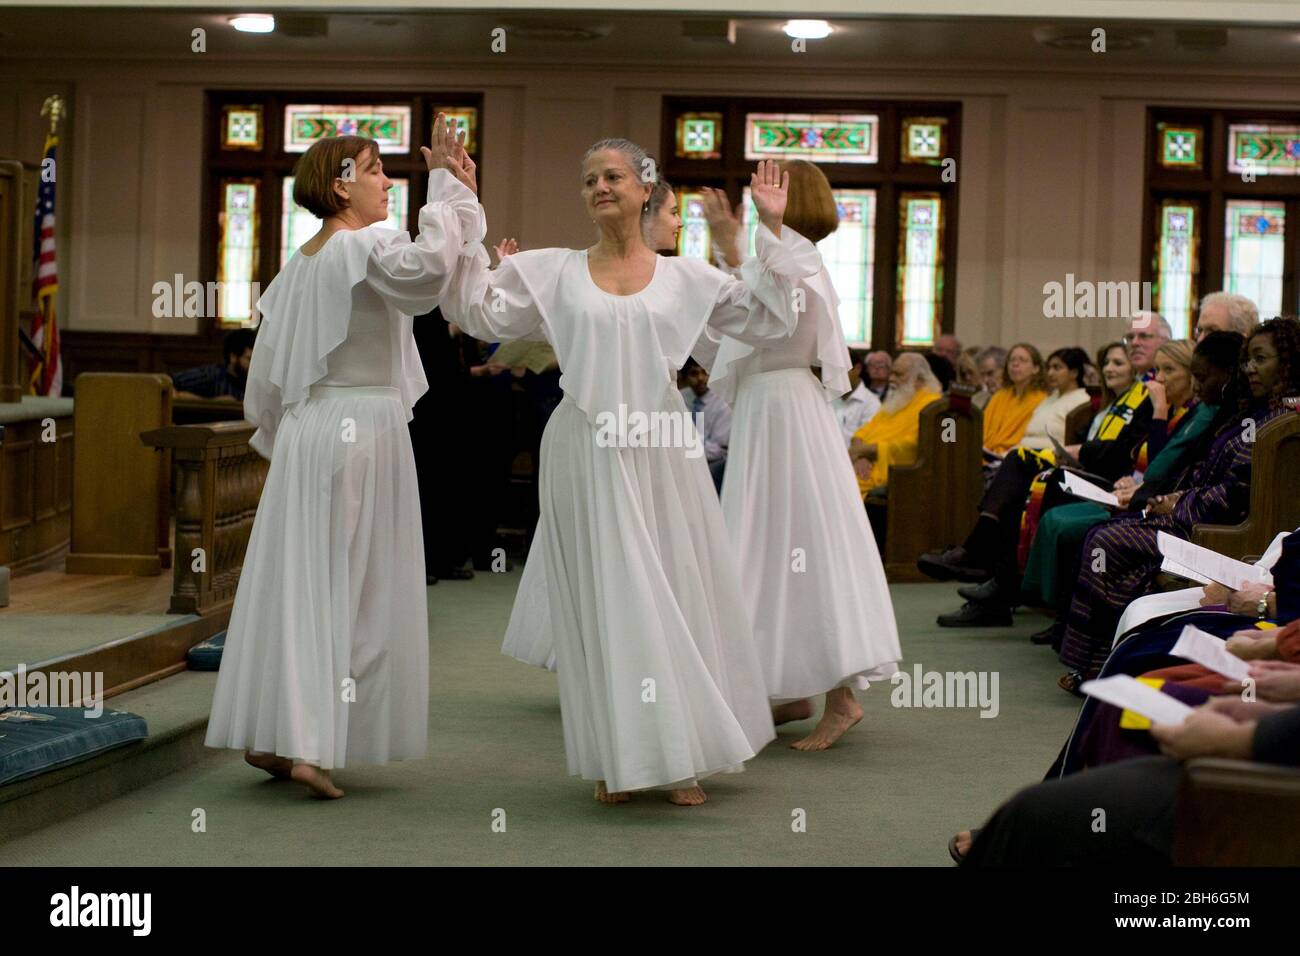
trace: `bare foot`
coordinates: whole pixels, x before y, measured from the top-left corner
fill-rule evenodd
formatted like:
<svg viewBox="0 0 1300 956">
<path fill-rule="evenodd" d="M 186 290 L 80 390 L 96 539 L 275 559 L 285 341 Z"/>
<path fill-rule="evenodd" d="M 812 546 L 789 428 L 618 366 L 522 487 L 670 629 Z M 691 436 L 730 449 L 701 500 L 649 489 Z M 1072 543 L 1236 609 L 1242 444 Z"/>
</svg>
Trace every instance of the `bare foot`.
<svg viewBox="0 0 1300 956">
<path fill-rule="evenodd" d="M 973 832 L 968 829 L 959 832 L 954 838 L 952 849 L 955 850 L 956 856 L 962 859 L 967 855 L 973 842 Z"/>
<path fill-rule="evenodd" d="M 337 799 L 344 796 L 344 792 L 334 785 L 329 772 L 313 765 L 302 763 L 293 766 L 290 775 L 293 780 L 304 784 L 317 796 L 323 799 Z"/>
<path fill-rule="evenodd" d="M 789 722 L 809 719 L 812 715 L 813 709 L 810 700 L 804 699 L 778 705 L 772 708 L 773 723 L 779 725 Z"/>
<path fill-rule="evenodd" d="M 628 802 L 631 796 L 626 792 L 616 792 L 610 793 L 607 789 L 605 781 L 597 780 L 594 797 L 599 802 L 607 804 L 615 804 Z"/>
<path fill-rule="evenodd" d="M 669 790 L 667 799 L 672 803 L 681 806 L 696 806 L 707 802 L 707 796 L 700 786 L 695 786 L 687 789 Z"/>
<path fill-rule="evenodd" d="M 289 779 L 293 766 L 292 760 L 272 754 L 248 752 L 245 755 L 245 762 L 254 767 L 265 771 L 278 779 Z"/>
<path fill-rule="evenodd" d="M 809 736 L 790 745 L 793 749 L 809 752 L 825 750 L 833 744 L 849 729 L 862 719 L 863 711 L 853 698 L 851 688 L 834 688 L 827 693 L 824 712 L 815 729 Z"/>
</svg>

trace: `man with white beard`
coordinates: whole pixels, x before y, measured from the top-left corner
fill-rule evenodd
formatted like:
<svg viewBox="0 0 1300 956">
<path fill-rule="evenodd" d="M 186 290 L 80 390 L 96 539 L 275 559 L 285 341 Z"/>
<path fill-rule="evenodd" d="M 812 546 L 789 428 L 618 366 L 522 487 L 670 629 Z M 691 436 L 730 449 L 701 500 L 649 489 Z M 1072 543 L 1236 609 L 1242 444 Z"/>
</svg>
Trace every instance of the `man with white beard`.
<svg viewBox="0 0 1300 956">
<path fill-rule="evenodd" d="M 925 359 L 920 354 L 906 353 L 894 360 L 890 378 L 890 388 L 882 404 L 881 410 L 854 435 L 849 451 L 864 499 L 871 493 L 881 493 L 886 486 L 889 468 L 893 465 L 912 464 L 916 459 L 920 412 L 925 406 L 941 398 L 942 389 Z"/>
</svg>

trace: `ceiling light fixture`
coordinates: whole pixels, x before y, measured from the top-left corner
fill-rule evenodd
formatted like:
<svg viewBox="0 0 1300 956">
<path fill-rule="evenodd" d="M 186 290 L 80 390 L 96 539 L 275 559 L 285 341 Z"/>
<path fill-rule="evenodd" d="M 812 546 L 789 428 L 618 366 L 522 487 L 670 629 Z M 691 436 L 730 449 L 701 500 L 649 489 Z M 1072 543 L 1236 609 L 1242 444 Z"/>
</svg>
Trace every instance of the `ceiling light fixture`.
<svg viewBox="0 0 1300 956">
<path fill-rule="evenodd" d="M 833 33 L 833 28 L 827 20 L 791 20 L 786 22 L 783 29 L 787 36 L 798 39 L 821 39 Z"/>
<path fill-rule="evenodd" d="M 270 33 L 275 31 L 275 19 L 272 15 L 264 14 L 250 14 L 237 16 L 230 18 L 229 22 L 237 31 L 249 33 Z"/>
</svg>

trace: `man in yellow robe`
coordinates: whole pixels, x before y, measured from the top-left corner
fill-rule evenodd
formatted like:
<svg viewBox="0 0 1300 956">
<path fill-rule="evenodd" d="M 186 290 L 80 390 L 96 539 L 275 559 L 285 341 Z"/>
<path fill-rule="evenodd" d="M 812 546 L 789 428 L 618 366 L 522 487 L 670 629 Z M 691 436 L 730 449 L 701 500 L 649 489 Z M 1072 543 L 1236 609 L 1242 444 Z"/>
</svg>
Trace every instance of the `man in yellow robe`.
<svg viewBox="0 0 1300 956">
<path fill-rule="evenodd" d="M 859 490 L 864 498 L 874 489 L 887 485 L 889 467 L 895 465 L 913 464 L 916 460 L 919 431 L 919 417 L 923 408 L 941 398 L 942 388 L 923 357 L 914 353 L 905 353 L 894 361 L 890 379 L 890 389 L 880 411 L 856 432 L 850 445 L 850 456 L 858 477 Z"/>
</svg>

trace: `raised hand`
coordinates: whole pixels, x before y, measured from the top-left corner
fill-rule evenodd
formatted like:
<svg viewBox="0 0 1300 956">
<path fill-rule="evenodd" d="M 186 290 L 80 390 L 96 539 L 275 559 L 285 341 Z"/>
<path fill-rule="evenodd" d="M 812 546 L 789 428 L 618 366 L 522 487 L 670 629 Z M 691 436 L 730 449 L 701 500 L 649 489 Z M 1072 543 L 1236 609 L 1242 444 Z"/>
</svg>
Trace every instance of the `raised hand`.
<svg viewBox="0 0 1300 956">
<path fill-rule="evenodd" d="M 463 131 L 458 135 L 444 113 L 438 113 L 434 119 L 430 147 L 421 147 L 421 152 L 425 160 L 427 169 L 431 171 L 437 168 L 446 168 L 477 195 L 476 167 L 464 147 L 465 134 Z"/>
<path fill-rule="evenodd" d="M 513 238 L 503 238 L 500 242 L 493 247 L 498 259 L 498 263 L 506 257 L 519 251 L 519 247 L 517 241 Z"/>
<path fill-rule="evenodd" d="M 701 192 L 703 211 L 710 228 L 712 242 L 723 254 L 724 259 L 732 266 L 740 265 L 737 255 L 737 238 L 740 228 L 739 207 L 733 210 L 725 191 L 709 187 L 702 187 Z"/>
<path fill-rule="evenodd" d="M 751 176 L 751 194 L 761 222 L 772 232 L 779 237 L 781 224 L 788 200 L 789 173 L 781 171 L 779 166 L 775 161 L 763 160 L 758 163 L 757 171 Z"/>
</svg>

